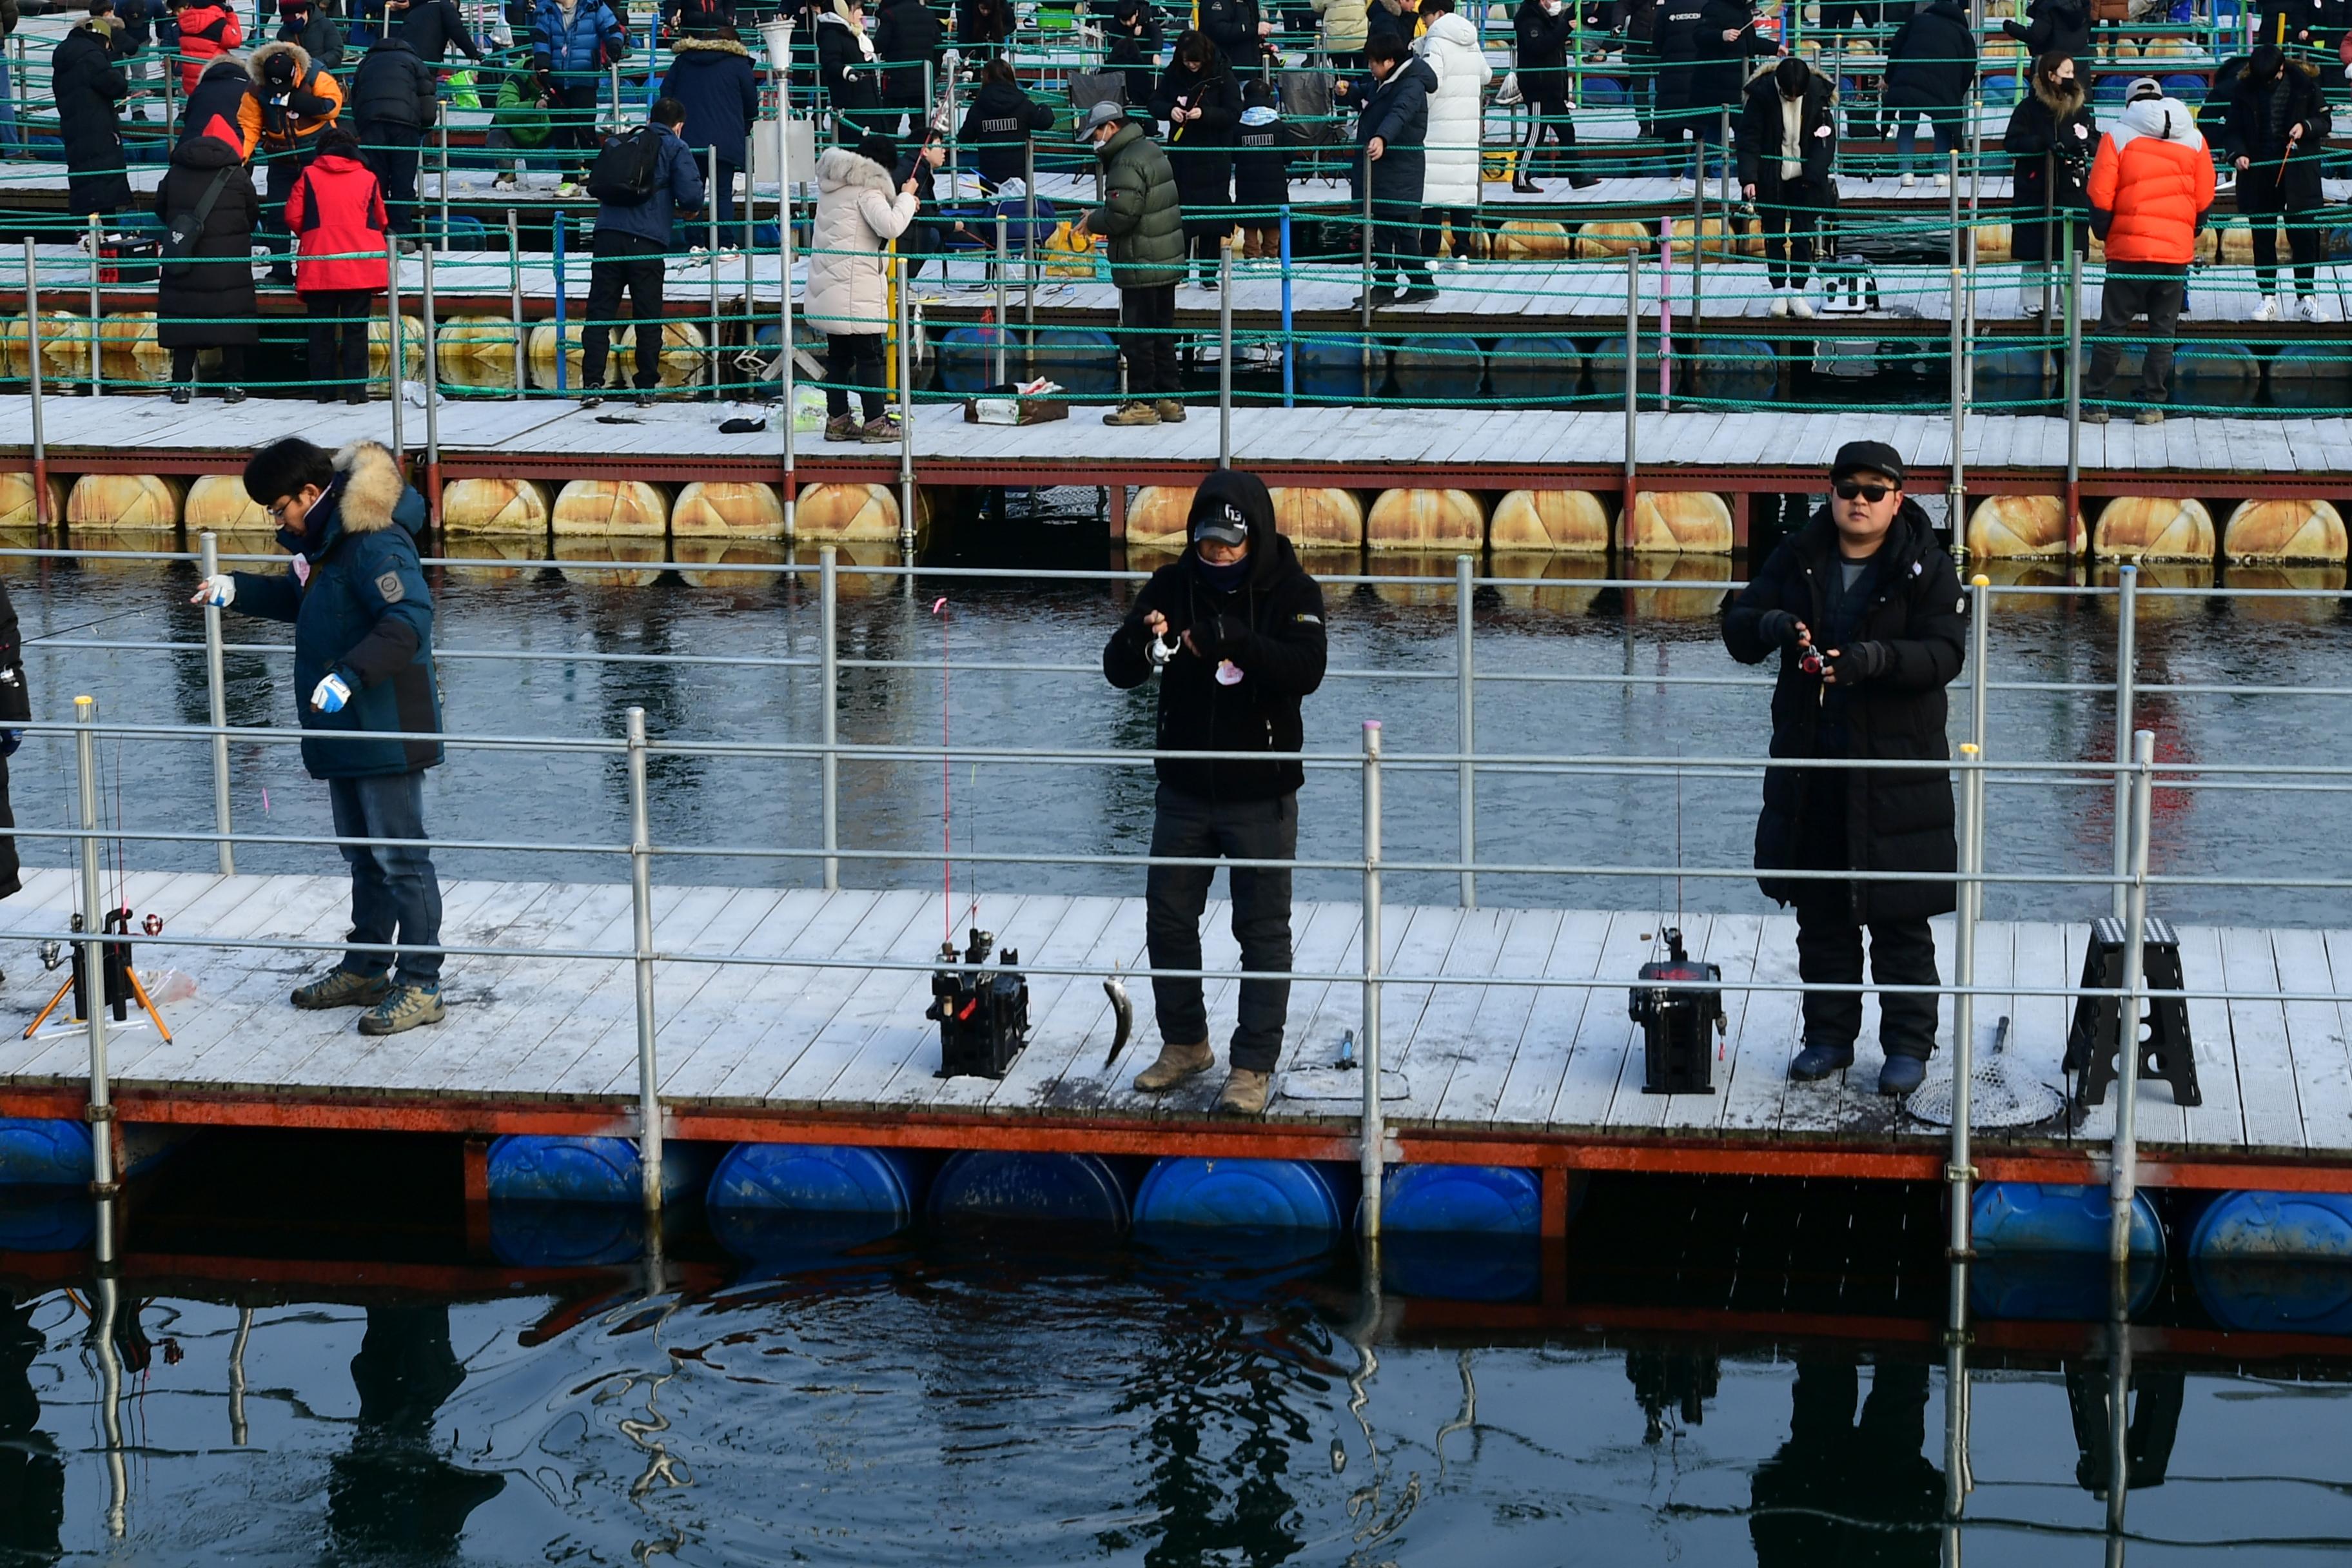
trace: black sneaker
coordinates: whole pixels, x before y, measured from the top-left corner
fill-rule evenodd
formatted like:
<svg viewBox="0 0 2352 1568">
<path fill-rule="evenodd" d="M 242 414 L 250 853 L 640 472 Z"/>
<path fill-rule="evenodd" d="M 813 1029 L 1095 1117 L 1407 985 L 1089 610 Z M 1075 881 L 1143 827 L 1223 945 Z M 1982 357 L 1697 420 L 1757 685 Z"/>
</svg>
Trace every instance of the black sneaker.
<svg viewBox="0 0 2352 1568">
<path fill-rule="evenodd" d="M 640 391 L 635 395 L 634 401 L 635 405 L 639 408 L 649 408 L 654 405 L 655 396 L 651 392 Z"/>
<path fill-rule="evenodd" d="M 1440 290 L 1433 286 L 1424 285 L 1416 287 L 1409 287 L 1399 291 L 1394 300 L 1395 304 L 1402 306 L 1435 301 L 1440 298 Z"/>
<path fill-rule="evenodd" d="M 1369 302 L 1370 309 L 1377 310 L 1388 308 L 1400 302 L 1400 291 L 1380 289 L 1370 292 L 1369 296 L 1360 295 L 1348 308 L 1352 312 L 1361 312 Z"/>
</svg>

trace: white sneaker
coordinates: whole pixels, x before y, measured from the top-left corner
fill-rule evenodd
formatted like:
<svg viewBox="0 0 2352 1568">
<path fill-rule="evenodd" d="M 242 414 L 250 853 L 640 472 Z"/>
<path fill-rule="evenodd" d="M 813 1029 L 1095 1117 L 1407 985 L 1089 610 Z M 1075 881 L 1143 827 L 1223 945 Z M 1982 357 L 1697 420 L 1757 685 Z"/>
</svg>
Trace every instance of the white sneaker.
<svg viewBox="0 0 2352 1568">
<path fill-rule="evenodd" d="M 1675 195 L 1685 196 L 1695 194 L 1696 186 L 1693 181 L 1687 177 L 1677 177 L 1675 183 Z"/>
<path fill-rule="evenodd" d="M 1770 316 L 1777 318 L 1786 318 L 1790 312 L 1790 303 L 1789 295 L 1783 290 L 1775 290 L 1768 309 Z"/>
<path fill-rule="evenodd" d="M 2252 321 L 2261 323 L 2275 322 L 2280 319 L 2275 297 L 2265 294 L 2252 315 Z"/>
<path fill-rule="evenodd" d="M 1791 289 L 1788 302 L 1788 314 L 1798 319 L 1811 320 L 1815 316 L 1815 310 L 1801 289 Z"/>
<path fill-rule="evenodd" d="M 1945 173 L 1938 173 L 1934 177 L 1934 184 L 1939 189 L 1948 188 L 1949 183 L 1949 174 Z"/>
<path fill-rule="evenodd" d="M 2305 296 L 2300 299 L 2297 308 L 2297 313 L 2301 320 L 2306 322 L 2318 322 L 2323 319 L 2317 300 L 2312 296 Z"/>
<path fill-rule="evenodd" d="M 1917 182 L 1915 174 L 1906 171 L 1900 174 L 1898 184 L 1904 188 L 1915 187 Z"/>
<path fill-rule="evenodd" d="M 509 173 L 501 173 L 495 177 L 492 184 L 494 189 L 502 190 L 511 190 L 517 187 L 518 182 L 516 174 Z"/>
</svg>

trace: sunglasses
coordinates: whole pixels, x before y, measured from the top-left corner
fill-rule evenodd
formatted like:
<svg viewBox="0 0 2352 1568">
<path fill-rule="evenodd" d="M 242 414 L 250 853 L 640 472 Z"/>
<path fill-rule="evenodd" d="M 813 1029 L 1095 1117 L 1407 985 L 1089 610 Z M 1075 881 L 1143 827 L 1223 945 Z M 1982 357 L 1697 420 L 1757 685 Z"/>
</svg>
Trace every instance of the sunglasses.
<svg viewBox="0 0 2352 1568">
<path fill-rule="evenodd" d="M 1834 493 L 1841 500 L 1851 501 L 1858 499 L 1874 504 L 1883 500 L 1895 492 L 1895 487 L 1874 484 L 1866 484 L 1850 480 L 1841 480 L 1833 485 Z"/>
</svg>

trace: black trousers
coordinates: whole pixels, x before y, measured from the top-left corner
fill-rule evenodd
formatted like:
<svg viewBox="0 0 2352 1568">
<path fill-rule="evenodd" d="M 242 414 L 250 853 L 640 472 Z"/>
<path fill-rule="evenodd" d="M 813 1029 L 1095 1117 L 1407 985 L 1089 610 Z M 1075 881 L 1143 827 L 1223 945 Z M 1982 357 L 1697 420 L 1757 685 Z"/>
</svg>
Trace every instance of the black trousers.
<svg viewBox="0 0 2352 1568">
<path fill-rule="evenodd" d="M 1835 907 L 1844 889 L 1839 885 L 1839 900 L 1797 903 L 1799 978 L 1808 985 L 1860 985 L 1864 977 L 1863 929 Z M 1924 919 L 1874 921 L 1869 925 L 1871 970 L 1878 984 L 1930 985 L 1939 984 L 1929 921 Z M 1925 1059 L 1933 1052 L 1938 1000 L 1932 994 L 1882 994 L 1880 1040 L 1886 1056 L 1906 1055 Z M 1817 992 L 1808 988 L 1802 999 L 1803 1036 L 1806 1044 L 1850 1047 L 1860 1034 L 1864 1011 L 1860 992 Z"/>
<path fill-rule="evenodd" d="M 829 333 L 825 395 L 829 416 L 837 417 L 849 414 L 851 390 L 857 392 L 865 418 L 869 422 L 881 416 L 885 410 L 883 338 L 881 333 Z"/>
<path fill-rule="evenodd" d="M 2322 242 L 2315 211 L 2294 205 L 2282 190 L 2275 161 L 2256 160 L 2238 176 L 2237 201 L 2240 211 L 2252 218 L 2252 241 L 2259 289 L 2264 294 L 2275 293 L 2277 286 L 2277 222 L 2262 221 L 2274 216 L 2286 226 L 2297 295 L 2308 297 L 2315 291 L 2315 268 L 2321 258 Z"/>
<path fill-rule="evenodd" d="M 317 290 L 300 295 L 308 315 L 308 374 L 319 401 L 365 389 L 367 378 L 368 331 L 374 292 L 366 290 Z"/>
<path fill-rule="evenodd" d="M 2115 377 L 2123 350 L 2122 337 L 2137 315 L 2148 318 L 2137 397 L 2144 403 L 2159 405 L 2167 402 L 2177 325 L 2186 297 L 2186 265 L 2111 261 L 2103 286 L 2099 333 L 2083 390 L 2092 399 L 2104 399 Z"/>
<path fill-rule="evenodd" d="M 265 188 L 266 194 L 261 217 L 263 226 L 283 234 L 291 233 L 284 216 L 286 203 L 301 174 L 311 160 L 311 151 L 307 148 L 265 154 L 268 165 Z"/>
<path fill-rule="evenodd" d="M 1297 795 L 1251 802 L 1212 802 L 1161 784 L 1157 787 L 1151 856 L 1286 860 L 1295 857 L 1297 834 Z M 1201 922 L 1213 874 L 1211 866 L 1152 866 L 1147 874 L 1146 946 L 1154 969 L 1202 968 Z M 1287 972 L 1292 962 L 1290 869 L 1230 867 L 1232 926 L 1244 972 Z M 1244 980 L 1240 986 L 1238 1022 L 1230 1046 L 1232 1068 L 1271 1072 L 1278 1063 L 1289 994 L 1288 980 Z M 1207 1040 L 1208 1029 L 1202 984 L 1198 978 L 1157 978 L 1152 982 L 1158 1026 L 1164 1042 L 1188 1045 Z"/>
<path fill-rule="evenodd" d="M 663 322 L 664 247 L 642 237 L 599 229 L 594 235 L 586 323 L 583 331 L 583 395 L 595 395 L 604 384 L 610 338 L 625 290 L 628 296 L 635 335 L 635 384 L 639 391 L 650 391 L 658 384 Z"/>
<path fill-rule="evenodd" d="M 243 345 L 227 345 L 220 347 L 221 363 L 216 384 L 227 385 L 241 384 L 245 378 L 245 350 Z M 198 381 L 196 360 L 201 349 L 192 347 L 179 347 L 172 350 L 172 381 L 176 384 L 194 386 Z"/>
<path fill-rule="evenodd" d="M 1198 260 L 1198 274 L 1204 282 L 1213 282 L 1218 278 L 1222 241 L 1234 233 L 1234 222 L 1228 214 L 1216 217 L 1203 218 L 1187 215 L 1183 221 L 1188 258 Z"/>
<path fill-rule="evenodd" d="M 0 899 L 21 890 L 21 871 L 18 854 L 13 832 L 15 825 L 10 797 L 6 758 L 0 758 L 0 829 L 9 830 L 0 833 Z"/>
<path fill-rule="evenodd" d="M 1174 284 L 1145 288 L 1121 288 L 1118 344 L 1128 362 L 1129 396 L 1138 399 L 1175 398 L 1181 389 L 1174 321 Z"/>
<path fill-rule="evenodd" d="M 1372 275 L 1367 281 L 1367 288 L 1379 288 L 1383 280 L 1393 276 L 1402 288 L 1427 288 L 1433 285 L 1429 262 L 1437 232 L 1433 216 L 1429 217 L 1424 235 L 1424 210 L 1417 204 L 1383 203 L 1373 202 Z"/>
<path fill-rule="evenodd" d="M 1782 182 L 1777 201 L 1759 203 L 1769 287 L 1801 287 L 1810 275 L 1828 195 L 1805 180 Z"/>
<path fill-rule="evenodd" d="M 1537 167 L 1543 145 L 1548 140 L 1558 150 L 1542 157 L 1545 174 L 1565 175 L 1571 172 L 1576 138 L 1569 100 L 1564 96 L 1528 98 L 1524 106 L 1528 112 L 1527 131 L 1520 145 L 1517 170 L 1520 179 L 1538 178 Z"/>
<path fill-rule="evenodd" d="M 555 122 L 549 139 L 550 147 L 570 147 L 574 154 L 567 163 L 573 178 L 582 177 L 602 144 L 597 115 L 602 85 L 601 78 L 566 82 L 558 87 Z"/>
<path fill-rule="evenodd" d="M 390 232 L 407 236 L 416 233 L 417 184 L 424 132 L 417 127 L 372 121 L 360 124 L 359 134 L 367 165 L 375 174 L 383 188 Z"/>
</svg>

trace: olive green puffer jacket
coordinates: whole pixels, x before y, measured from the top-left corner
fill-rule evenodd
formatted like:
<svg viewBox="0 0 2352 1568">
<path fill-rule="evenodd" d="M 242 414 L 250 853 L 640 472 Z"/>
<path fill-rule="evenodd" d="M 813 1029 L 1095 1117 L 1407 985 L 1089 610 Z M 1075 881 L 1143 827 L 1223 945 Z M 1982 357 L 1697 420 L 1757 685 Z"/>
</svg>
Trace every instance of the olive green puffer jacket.
<svg viewBox="0 0 2352 1568">
<path fill-rule="evenodd" d="M 1107 237 L 1113 280 L 1119 288 L 1132 289 L 1175 285 L 1185 276 L 1186 248 L 1177 184 L 1165 150 L 1135 121 L 1124 123 L 1099 154 L 1105 166 L 1106 204 L 1088 216 L 1087 228 Z"/>
</svg>

